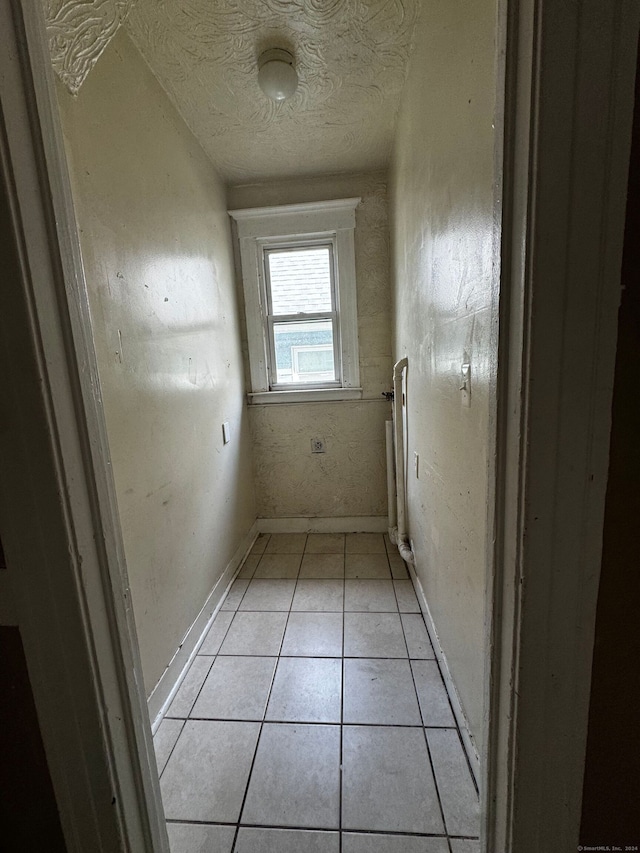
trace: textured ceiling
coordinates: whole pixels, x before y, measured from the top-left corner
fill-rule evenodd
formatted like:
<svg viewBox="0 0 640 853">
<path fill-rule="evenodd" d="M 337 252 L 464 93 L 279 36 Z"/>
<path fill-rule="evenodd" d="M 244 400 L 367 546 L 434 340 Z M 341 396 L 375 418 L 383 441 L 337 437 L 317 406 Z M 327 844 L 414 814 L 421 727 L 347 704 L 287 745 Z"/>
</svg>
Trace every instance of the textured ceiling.
<svg viewBox="0 0 640 853">
<path fill-rule="evenodd" d="M 137 0 L 124 25 L 143 56 L 225 180 L 234 183 L 328 172 L 363 171 L 383 167 L 387 164 L 400 94 L 403 87 L 420 0 Z M 257 85 L 257 57 L 264 49 L 275 46 L 288 48 L 295 56 L 300 85 L 294 97 L 280 104 L 269 100 Z"/>
<path fill-rule="evenodd" d="M 42 0 L 44 9 L 50 51 L 53 67 L 63 82 L 72 93 L 76 94 L 90 71 L 127 15 L 134 0 Z"/>
</svg>

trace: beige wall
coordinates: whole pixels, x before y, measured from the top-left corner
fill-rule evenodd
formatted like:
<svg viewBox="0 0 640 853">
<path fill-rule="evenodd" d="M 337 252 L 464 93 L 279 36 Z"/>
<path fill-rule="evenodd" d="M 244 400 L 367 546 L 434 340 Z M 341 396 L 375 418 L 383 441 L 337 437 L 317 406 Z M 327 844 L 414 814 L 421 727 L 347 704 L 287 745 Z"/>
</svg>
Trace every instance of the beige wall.
<svg viewBox="0 0 640 853">
<path fill-rule="evenodd" d="M 363 175 L 340 175 L 234 187 L 229 190 L 229 208 L 242 208 L 306 202 L 359 196 L 363 201 L 357 209 L 355 238 L 360 369 L 364 400 L 355 402 L 261 405 L 249 406 L 249 414 L 253 439 L 259 516 L 270 518 L 286 517 L 383 516 L 387 514 L 384 420 L 390 416 L 390 406 L 380 394 L 391 388 L 391 344 L 389 262 L 386 176 L 383 172 Z M 323 455 L 311 454 L 311 437 L 325 438 L 327 450 Z"/>
<path fill-rule="evenodd" d="M 112 459 L 146 687 L 151 692 L 255 517 L 251 462 L 230 236 L 224 189 L 214 169 L 121 29 L 75 98 L 58 88 L 87 278 Z M 223 447 L 221 423 L 230 420 L 233 441 Z"/>
<path fill-rule="evenodd" d="M 434 0 L 423 8 L 403 99 L 393 157 L 391 180 L 395 356 L 408 356 L 408 523 L 421 581 L 477 747 L 482 740 L 484 646 L 484 601 L 487 570 L 485 549 L 489 452 L 494 420 L 491 402 L 495 379 L 495 333 L 497 284 L 492 272 L 494 45 L 495 9 L 493 0 Z M 459 371 L 463 361 L 471 362 L 472 380 L 471 408 L 462 408 Z M 414 473 L 414 452 L 419 453 L 419 477 Z"/>
</svg>

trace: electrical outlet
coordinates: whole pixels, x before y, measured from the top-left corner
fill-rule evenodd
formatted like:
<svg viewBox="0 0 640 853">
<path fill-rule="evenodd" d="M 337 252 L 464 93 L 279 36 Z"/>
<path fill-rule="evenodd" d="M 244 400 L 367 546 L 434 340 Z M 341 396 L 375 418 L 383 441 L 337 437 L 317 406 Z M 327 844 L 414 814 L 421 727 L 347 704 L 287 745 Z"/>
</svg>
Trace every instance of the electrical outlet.
<svg viewBox="0 0 640 853">
<path fill-rule="evenodd" d="M 320 438 L 311 438 L 311 449 L 312 453 L 325 453 L 326 449 L 324 439 Z"/>
</svg>

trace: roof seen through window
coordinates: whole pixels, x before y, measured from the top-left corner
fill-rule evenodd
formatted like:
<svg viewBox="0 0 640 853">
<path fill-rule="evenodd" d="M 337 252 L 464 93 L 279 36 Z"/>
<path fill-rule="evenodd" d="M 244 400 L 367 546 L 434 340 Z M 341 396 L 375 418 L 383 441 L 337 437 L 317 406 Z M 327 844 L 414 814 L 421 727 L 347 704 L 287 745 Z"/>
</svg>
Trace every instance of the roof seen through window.
<svg viewBox="0 0 640 853">
<path fill-rule="evenodd" d="M 331 278 L 331 252 L 328 246 L 319 246 L 293 250 L 270 250 L 268 256 L 272 314 L 277 316 L 304 313 L 332 311 Z"/>
</svg>

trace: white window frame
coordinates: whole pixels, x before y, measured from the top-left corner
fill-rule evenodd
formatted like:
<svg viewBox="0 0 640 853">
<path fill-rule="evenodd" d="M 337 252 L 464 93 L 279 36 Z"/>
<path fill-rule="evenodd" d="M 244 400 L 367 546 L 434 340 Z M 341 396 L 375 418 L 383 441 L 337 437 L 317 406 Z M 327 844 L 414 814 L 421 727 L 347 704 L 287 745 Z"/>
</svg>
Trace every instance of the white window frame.
<svg viewBox="0 0 640 853">
<path fill-rule="evenodd" d="M 330 201 L 228 211 L 230 216 L 236 221 L 242 270 L 251 380 L 250 403 L 358 399 L 362 397 L 359 369 L 354 234 L 355 230 L 355 210 L 361 198 L 349 198 Z M 282 248 L 305 247 L 315 245 L 332 245 L 335 311 L 336 317 L 334 341 L 336 348 L 337 381 L 280 386 L 271 379 L 273 355 L 271 339 L 264 260 L 266 251 Z"/>
<path fill-rule="evenodd" d="M 262 304 L 267 307 L 264 313 L 265 329 L 268 345 L 268 369 L 270 390 L 302 390 L 311 388 L 342 387 L 341 356 L 339 310 L 339 300 L 336 264 L 337 253 L 334 239 L 313 240 L 303 239 L 286 244 L 274 243 L 270 240 L 259 241 L 262 245 L 260 267 L 263 274 L 264 299 Z M 274 315 L 273 310 L 268 255 L 273 252 L 304 250 L 304 249 L 327 248 L 330 254 L 330 270 L 331 310 L 324 311 L 285 315 Z M 317 382 L 287 383 L 277 383 L 277 373 L 274 326 L 283 323 L 305 322 L 314 320 L 323 320 L 331 322 L 333 334 L 334 370 L 335 380 L 321 380 Z"/>
</svg>

